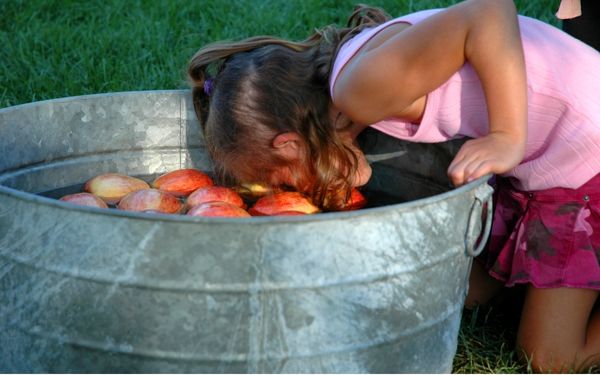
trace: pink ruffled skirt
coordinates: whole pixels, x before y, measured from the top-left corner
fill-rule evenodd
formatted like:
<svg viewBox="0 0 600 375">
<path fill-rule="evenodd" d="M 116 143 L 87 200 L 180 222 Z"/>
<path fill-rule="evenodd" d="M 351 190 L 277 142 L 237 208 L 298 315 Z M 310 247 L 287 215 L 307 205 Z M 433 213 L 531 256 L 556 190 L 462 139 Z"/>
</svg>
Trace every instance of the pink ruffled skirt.
<svg viewBox="0 0 600 375">
<path fill-rule="evenodd" d="M 529 283 L 538 288 L 572 287 L 600 290 L 600 173 L 578 189 L 555 188 L 537 192 L 526 192 L 515 190 L 507 179 L 498 178 L 497 183 L 494 219 L 487 252 L 483 254 L 482 258 L 490 274 L 510 286 L 520 283 Z"/>
</svg>

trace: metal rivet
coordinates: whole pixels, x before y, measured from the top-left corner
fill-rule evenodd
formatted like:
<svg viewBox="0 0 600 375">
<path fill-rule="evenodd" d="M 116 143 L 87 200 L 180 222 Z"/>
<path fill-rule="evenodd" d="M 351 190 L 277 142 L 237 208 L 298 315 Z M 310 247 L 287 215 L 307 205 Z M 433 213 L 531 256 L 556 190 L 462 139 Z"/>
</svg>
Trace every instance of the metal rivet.
<svg viewBox="0 0 600 375">
<path fill-rule="evenodd" d="M 528 193 L 528 198 L 531 199 L 535 196 L 534 195 L 533 193 Z"/>
<path fill-rule="evenodd" d="M 585 195 L 583 198 L 583 200 L 587 202 L 588 200 L 589 202 L 589 198 L 590 199 L 588 195 Z"/>
</svg>

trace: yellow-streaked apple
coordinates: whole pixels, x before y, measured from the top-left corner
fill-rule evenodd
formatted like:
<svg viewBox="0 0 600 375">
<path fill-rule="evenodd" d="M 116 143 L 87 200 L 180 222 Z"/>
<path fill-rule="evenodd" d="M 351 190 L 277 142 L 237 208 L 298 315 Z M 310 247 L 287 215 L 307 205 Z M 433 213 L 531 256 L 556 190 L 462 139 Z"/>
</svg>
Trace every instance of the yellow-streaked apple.
<svg viewBox="0 0 600 375">
<path fill-rule="evenodd" d="M 311 214 L 319 212 L 319 208 L 312 203 L 306 196 L 298 192 L 290 191 L 285 191 L 272 194 L 259 198 L 249 210 L 249 213 L 254 216 L 265 216 L 276 215 L 281 212 L 294 211 L 300 212 L 306 214 Z"/>
<path fill-rule="evenodd" d="M 156 189 L 150 188 L 136 191 L 129 194 L 122 198 L 117 207 L 118 209 L 130 211 L 157 211 L 161 213 L 176 214 L 181 212 L 183 205 L 179 199 L 172 194 Z"/>
<path fill-rule="evenodd" d="M 126 195 L 136 190 L 146 189 L 150 187 L 144 180 L 134 177 L 119 173 L 105 173 L 96 176 L 87 181 L 84 186 L 84 191 L 96 195 L 109 204 L 116 204 Z"/>
<path fill-rule="evenodd" d="M 165 173 L 155 179 L 152 183 L 152 187 L 172 194 L 178 197 L 186 197 L 199 188 L 213 185 L 213 180 L 207 173 L 193 168 L 186 169 L 180 169 Z"/>
<path fill-rule="evenodd" d="M 223 186 L 213 185 L 200 188 L 191 193 L 187 199 L 187 204 L 189 207 L 212 201 L 218 201 L 227 202 L 243 208 L 245 208 L 245 204 L 241 196 L 237 192 L 230 188 Z"/>
<path fill-rule="evenodd" d="M 60 198 L 59 200 L 62 201 L 84 206 L 94 207 L 101 208 L 108 208 L 108 206 L 104 200 L 93 194 L 85 192 L 69 194 Z"/>
<path fill-rule="evenodd" d="M 236 205 L 227 202 L 219 201 L 210 201 L 197 205 L 193 206 L 186 214 L 192 216 L 217 217 L 249 217 L 251 216 L 247 211 L 240 207 Z"/>
</svg>

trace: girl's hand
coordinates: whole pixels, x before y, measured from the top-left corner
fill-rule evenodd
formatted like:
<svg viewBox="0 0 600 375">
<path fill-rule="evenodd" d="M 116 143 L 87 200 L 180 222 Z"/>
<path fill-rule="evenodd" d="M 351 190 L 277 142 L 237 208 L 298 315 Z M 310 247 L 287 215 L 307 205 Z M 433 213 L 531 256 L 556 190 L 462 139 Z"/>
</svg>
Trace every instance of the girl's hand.
<svg viewBox="0 0 600 375">
<path fill-rule="evenodd" d="M 448 169 L 448 175 L 451 181 L 455 186 L 459 186 L 474 180 L 489 173 L 498 174 L 506 173 L 520 163 L 524 157 L 525 144 L 524 140 L 519 140 L 509 134 L 500 132 L 493 132 L 483 137 L 467 141 L 460 149 L 451 163 Z"/>
</svg>

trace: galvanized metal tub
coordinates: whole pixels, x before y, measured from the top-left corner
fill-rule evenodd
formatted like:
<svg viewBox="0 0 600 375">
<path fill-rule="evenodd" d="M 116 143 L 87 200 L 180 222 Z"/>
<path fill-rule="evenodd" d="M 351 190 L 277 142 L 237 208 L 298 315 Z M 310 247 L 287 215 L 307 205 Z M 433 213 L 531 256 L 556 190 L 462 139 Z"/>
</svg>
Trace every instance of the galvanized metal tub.
<svg viewBox="0 0 600 375">
<path fill-rule="evenodd" d="M 83 96 L 40 102 L 0 109 L 0 359 L 0 372 L 90 372 L 331 373 L 384 372 L 434 373 L 451 371 L 472 254 L 479 251 L 489 231 L 489 217 L 481 218 L 485 204 L 491 213 L 490 189 L 484 178 L 457 189 L 450 189 L 444 170 L 459 144 L 417 145 L 400 142 L 371 131 L 361 138 L 375 171 L 368 189 L 389 200 L 382 205 L 353 212 L 326 213 L 303 217 L 205 218 L 170 215 L 153 215 L 74 206 L 41 194 L 65 187 L 79 188 L 84 181 L 98 173 L 113 171 L 142 176 L 191 166 L 208 171 L 211 167 L 187 91 L 152 91 Z"/>
</svg>

